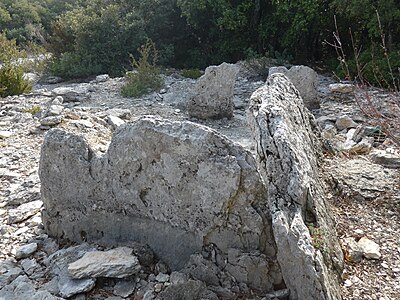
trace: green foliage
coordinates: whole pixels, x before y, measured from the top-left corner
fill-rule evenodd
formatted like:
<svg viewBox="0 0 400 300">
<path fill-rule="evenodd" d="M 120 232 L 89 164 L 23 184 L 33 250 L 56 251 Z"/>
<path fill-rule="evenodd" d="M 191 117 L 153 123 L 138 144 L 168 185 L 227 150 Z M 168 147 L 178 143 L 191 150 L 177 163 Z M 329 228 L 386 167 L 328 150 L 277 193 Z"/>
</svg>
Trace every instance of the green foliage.
<svg viewBox="0 0 400 300">
<path fill-rule="evenodd" d="M 25 57 L 25 52 L 19 50 L 17 46 L 15 40 L 8 40 L 4 34 L 0 32 L 0 49 L 3 49 L 0 53 L 0 61 L 2 64 L 0 67 L 0 97 L 5 97 L 7 96 L 20 94 L 31 90 L 31 84 L 23 78 L 24 71 L 24 67 L 20 64 L 18 64 L 17 59 Z"/>
<path fill-rule="evenodd" d="M 41 112 L 42 110 L 40 106 L 33 106 L 29 108 L 23 110 L 24 112 L 29 113 L 33 115 L 35 115 Z"/>
<path fill-rule="evenodd" d="M 314 248 L 319 250 L 323 252 L 324 250 L 325 252 L 325 244 L 324 240 L 323 231 L 318 227 L 311 223 L 307 224 L 307 225 L 310 235 L 312 239 L 312 243 Z"/>
<path fill-rule="evenodd" d="M 376 48 L 365 50 L 359 55 L 358 62 L 360 66 L 361 74 L 363 80 L 370 84 L 387 88 L 393 88 L 393 85 L 399 87 L 400 79 L 400 75 L 399 71 L 400 65 L 400 51 L 396 51 L 389 53 L 387 58 L 382 49 L 375 47 Z M 356 59 L 348 59 L 347 63 L 349 68 L 350 74 L 346 74 L 347 72 L 339 65 L 337 66 L 335 74 L 341 79 L 351 79 L 359 77 Z M 394 78 L 395 83 L 392 82 Z"/>
<path fill-rule="evenodd" d="M 183 69 L 181 73 L 182 76 L 186 78 L 197 79 L 202 76 L 202 72 L 198 69 Z"/>
<path fill-rule="evenodd" d="M 54 74 L 69 78 L 74 77 L 81 77 L 103 73 L 107 73 L 111 75 L 121 75 L 124 67 L 128 62 L 128 54 L 131 50 L 136 48 L 143 42 L 145 35 L 143 31 L 143 20 L 134 12 L 126 11 L 123 6 L 112 3 L 102 5 L 97 1 L 93 1 L 86 7 L 79 7 L 64 14 L 57 19 L 53 26 L 54 30 L 54 34 L 51 40 L 52 44 L 52 49 L 56 56 L 53 66 L 50 69 Z"/>
<path fill-rule="evenodd" d="M 161 88 L 163 84 L 163 81 L 160 74 L 160 70 L 156 66 L 158 55 L 157 51 L 153 42 L 148 41 L 143 45 L 137 49 L 140 55 L 139 59 L 135 59 L 131 54 L 131 64 L 135 71 L 127 73 L 126 79 L 127 83 L 123 86 L 121 90 L 121 94 L 126 97 L 138 97 L 142 95 Z"/>
</svg>

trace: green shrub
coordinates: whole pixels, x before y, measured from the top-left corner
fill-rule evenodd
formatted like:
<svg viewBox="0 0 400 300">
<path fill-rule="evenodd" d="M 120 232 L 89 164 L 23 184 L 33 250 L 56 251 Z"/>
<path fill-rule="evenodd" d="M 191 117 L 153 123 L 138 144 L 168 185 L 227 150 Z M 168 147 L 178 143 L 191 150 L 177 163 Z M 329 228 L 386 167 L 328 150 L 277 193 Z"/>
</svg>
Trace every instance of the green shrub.
<svg viewBox="0 0 400 300">
<path fill-rule="evenodd" d="M 24 71 L 24 67 L 16 62 L 16 60 L 25 56 L 24 52 L 19 50 L 16 44 L 15 40 L 8 40 L 4 34 L 0 32 L 0 49 L 3 49 L 0 53 L 0 61 L 2 64 L 0 67 L 0 97 L 4 97 L 12 95 L 17 95 L 31 90 L 31 83 L 23 78 Z"/>
<path fill-rule="evenodd" d="M 163 81 L 160 74 L 160 70 L 156 67 L 157 57 L 157 51 L 153 42 L 149 41 L 137 49 L 140 55 L 139 59 L 135 59 L 133 55 L 131 55 L 131 64 L 135 71 L 127 73 L 126 77 L 127 83 L 121 88 L 121 94 L 126 97 L 138 97 L 142 95 L 161 88 L 163 84 Z"/>
<path fill-rule="evenodd" d="M 197 79 L 202 76 L 202 72 L 198 69 L 184 69 L 183 71 L 182 69 L 181 75 L 186 78 Z"/>
<path fill-rule="evenodd" d="M 60 57 L 53 60 L 49 67 L 49 73 L 68 79 L 73 78 L 82 78 L 87 77 L 93 74 L 99 74 L 102 70 L 102 66 L 96 62 L 92 61 L 87 55 L 84 60 L 79 54 L 66 52 L 61 55 Z"/>
<path fill-rule="evenodd" d="M 33 114 L 31 115 L 35 115 L 41 112 L 42 110 L 40 106 L 34 105 L 36 106 L 33 106 L 29 108 L 23 110 L 23 112 Z"/>
<path fill-rule="evenodd" d="M 362 79 L 370 84 L 387 88 L 394 88 L 393 85 L 397 87 L 399 86 L 400 76 L 399 70 L 400 66 L 400 51 L 394 51 L 388 54 L 388 59 L 382 51 L 365 50 L 359 56 L 358 60 L 360 67 Z M 357 68 L 357 64 L 355 59 L 351 59 L 347 62 L 350 74 L 346 74 L 346 71 L 339 65 L 336 70 L 336 75 L 341 79 L 345 78 L 350 79 L 355 78 L 359 76 Z M 392 82 L 394 78 L 395 83 Z M 392 69 L 392 74 L 390 70 L 390 69 Z"/>
<path fill-rule="evenodd" d="M 29 81 L 24 80 L 23 76 L 24 72 L 22 67 L 17 66 L 13 65 L 5 65 L 0 70 L 0 97 L 4 97 L 12 95 L 16 95 L 31 91 L 31 85 Z"/>
</svg>

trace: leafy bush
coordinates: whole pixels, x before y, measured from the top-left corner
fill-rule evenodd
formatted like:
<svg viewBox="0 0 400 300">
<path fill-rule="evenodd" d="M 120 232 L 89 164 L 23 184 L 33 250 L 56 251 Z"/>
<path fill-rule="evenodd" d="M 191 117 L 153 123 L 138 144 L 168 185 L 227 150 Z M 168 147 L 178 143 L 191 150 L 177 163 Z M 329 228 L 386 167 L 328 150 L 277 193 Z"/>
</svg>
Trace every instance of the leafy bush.
<svg viewBox="0 0 400 300">
<path fill-rule="evenodd" d="M 186 78 L 197 79 L 202 76 L 202 72 L 198 69 L 184 69 L 183 71 L 182 69 L 181 75 Z"/>
<path fill-rule="evenodd" d="M 122 87 L 121 94 L 126 97 L 138 97 L 149 92 L 162 88 L 163 82 L 160 74 L 160 70 L 156 66 L 157 59 L 158 55 L 154 43 L 149 41 L 137 49 L 140 55 L 139 59 L 135 59 L 133 55 L 131 55 L 131 64 L 135 71 L 127 73 L 126 77 L 127 83 Z"/>
<path fill-rule="evenodd" d="M 336 70 L 336 75 L 342 79 L 347 77 L 354 78 L 360 75 L 362 75 L 362 79 L 373 85 L 389 88 L 394 88 L 394 86 L 399 86 L 400 78 L 399 67 L 400 69 L 400 51 L 395 51 L 387 54 L 387 58 L 382 51 L 365 50 L 359 55 L 358 61 L 361 72 L 361 74 L 358 74 L 356 59 L 351 59 L 347 61 L 350 74 L 348 75 L 346 71 L 339 65 Z M 393 79 L 395 80 L 395 84 L 393 83 Z"/>
<path fill-rule="evenodd" d="M 24 71 L 24 67 L 20 64 L 17 63 L 17 59 L 21 58 L 26 55 L 24 52 L 19 50 L 16 44 L 15 40 L 8 40 L 4 34 L 0 32 L 0 49 L 3 49 L 0 53 L 0 61 L 3 65 L 0 65 L 0 97 L 5 97 L 7 96 L 20 94 L 31 90 L 31 83 L 23 78 Z"/>
</svg>

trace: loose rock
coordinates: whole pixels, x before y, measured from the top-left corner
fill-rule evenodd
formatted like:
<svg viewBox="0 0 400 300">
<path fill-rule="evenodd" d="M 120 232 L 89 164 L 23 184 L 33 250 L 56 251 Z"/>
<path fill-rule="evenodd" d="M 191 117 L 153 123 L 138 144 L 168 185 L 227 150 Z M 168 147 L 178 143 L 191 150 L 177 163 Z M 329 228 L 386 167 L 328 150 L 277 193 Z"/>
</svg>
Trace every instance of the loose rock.
<svg viewBox="0 0 400 300">
<path fill-rule="evenodd" d="M 210 119 L 208 118 L 218 119 L 226 117 L 228 118 L 232 118 L 234 105 L 233 104 L 233 90 L 236 77 L 239 71 L 238 67 L 235 65 L 224 63 L 218 66 L 211 66 L 206 69 L 204 75 L 199 78 L 193 92 L 194 96 L 189 100 L 187 108 L 190 116 L 202 119 Z"/>
<path fill-rule="evenodd" d="M 370 259 L 380 259 L 381 257 L 380 248 L 378 244 L 371 240 L 365 237 L 363 237 L 357 243 L 361 250 L 365 258 Z"/>
<path fill-rule="evenodd" d="M 107 277 L 122 278 L 130 276 L 137 273 L 140 269 L 137 257 L 132 254 L 132 249 L 126 247 L 122 247 L 103 252 L 101 251 L 87 252 L 82 258 L 68 266 L 68 270 L 73 278 L 79 279 L 89 277 Z"/>
<path fill-rule="evenodd" d="M 32 243 L 25 245 L 18 248 L 16 252 L 16 259 L 20 259 L 28 257 L 32 254 L 37 250 L 37 243 Z"/>
</svg>

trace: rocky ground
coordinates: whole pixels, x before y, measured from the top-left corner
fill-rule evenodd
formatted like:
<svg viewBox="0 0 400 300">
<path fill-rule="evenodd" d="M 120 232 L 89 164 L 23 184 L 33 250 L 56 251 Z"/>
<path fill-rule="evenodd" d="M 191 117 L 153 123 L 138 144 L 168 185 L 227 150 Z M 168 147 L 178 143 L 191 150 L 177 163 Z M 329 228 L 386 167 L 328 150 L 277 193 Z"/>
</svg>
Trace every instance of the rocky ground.
<svg viewBox="0 0 400 300">
<path fill-rule="evenodd" d="M 45 233 L 41 218 L 40 182 L 38 176 L 40 149 L 44 136 L 49 129 L 56 127 L 85 136 L 97 151 L 105 152 L 113 131 L 122 123 L 134 121 L 144 115 L 156 115 L 173 120 L 189 120 L 210 126 L 250 150 L 254 150 L 247 121 L 246 110 L 250 95 L 264 82 L 254 80 L 244 72 L 240 73 L 235 86 L 235 109 L 233 119 L 202 121 L 188 117 L 184 105 L 196 81 L 181 77 L 178 72 L 171 72 L 165 79 L 166 85 L 162 90 L 139 99 L 124 98 L 118 94 L 124 79 L 101 76 L 88 83 L 51 83 L 36 84 L 32 93 L 0 99 L 0 299 L 59 299 L 55 297 L 78 299 L 171 299 L 171 293 L 182 293 L 187 300 L 199 295 L 207 299 L 223 299 L 240 298 L 239 288 L 231 285 L 228 290 L 208 291 L 201 282 L 189 279 L 187 274 L 179 272 L 171 273 L 167 266 L 155 258 L 151 251 L 140 245 L 132 245 L 134 256 L 122 249 L 122 261 L 113 261 L 114 254 L 99 259 L 126 266 L 117 273 L 105 276 L 110 270 L 94 270 L 89 279 L 72 279 L 66 275 L 68 265 L 80 258 L 89 251 L 106 250 L 92 245 L 71 246 L 67 241 L 55 241 Z M 321 97 L 321 108 L 313 111 L 322 130 L 326 145 L 321 170 L 332 189 L 329 199 L 346 260 L 342 285 L 343 299 L 400 299 L 400 151 L 392 141 L 383 137 L 376 125 L 362 115 L 356 103 L 353 93 L 333 92 L 327 87 L 333 82 L 332 78 L 320 76 L 319 93 Z M 371 95 L 382 103 L 391 97 L 388 92 L 381 90 L 370 90 Z M 273 298 L 278 295 L 266 295 L 265 299 Z"/>
</svg>

